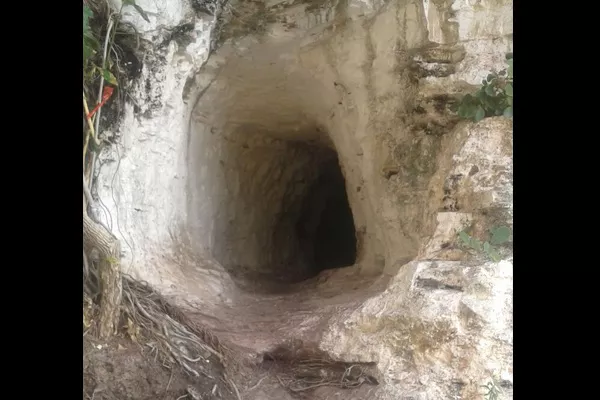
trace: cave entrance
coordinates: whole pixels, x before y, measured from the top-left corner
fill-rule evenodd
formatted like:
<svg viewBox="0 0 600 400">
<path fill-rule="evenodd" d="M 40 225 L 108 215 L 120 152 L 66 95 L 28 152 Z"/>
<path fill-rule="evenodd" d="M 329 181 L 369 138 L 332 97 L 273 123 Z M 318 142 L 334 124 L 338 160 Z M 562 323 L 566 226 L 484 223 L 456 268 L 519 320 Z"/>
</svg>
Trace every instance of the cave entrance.
<svg viewBox="0 0 600 400">
<path fill-rule="evenodd" d="M 352 266 L 356 260 L 356 232 L 353 218 L 347 195 L 344 177 L 340 168 L 337 156 L 333 153 L 328 160 L 322 165 L 316 180 L 309 188 L 302 202 L 302 206 L 296 226 L 297 236 L 311 275 L 316 275 L 323 270 Z"/>
</svg>

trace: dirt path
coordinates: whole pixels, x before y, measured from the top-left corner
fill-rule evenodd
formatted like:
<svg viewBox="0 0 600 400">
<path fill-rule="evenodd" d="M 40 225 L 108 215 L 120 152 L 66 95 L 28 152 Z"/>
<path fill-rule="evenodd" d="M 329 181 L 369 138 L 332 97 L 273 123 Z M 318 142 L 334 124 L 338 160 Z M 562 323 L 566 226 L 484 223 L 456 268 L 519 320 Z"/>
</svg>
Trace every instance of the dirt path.
<svg viewBox="0 0 600 400">
<path fill-rule="evenodd" d="M 154 359 L 151 349 L 147 346 L 143 350 L 141 345 L 120 337 L 115 337 L 108 342 L 101 342 L 86 335 L 84 339 L 84 383 L 83 400 L 169 400 L 216 399 L 233 400 L 237 397 L 232 394 L 222 380 L 222 366 L 213 359 L 209 359 L 204 370 L 211 378 L 205 376 L 201 374 L 198 378 L 190 376 L 180 369 L 176 367 L 170 370 L 159 361 Z"/>
</svg>

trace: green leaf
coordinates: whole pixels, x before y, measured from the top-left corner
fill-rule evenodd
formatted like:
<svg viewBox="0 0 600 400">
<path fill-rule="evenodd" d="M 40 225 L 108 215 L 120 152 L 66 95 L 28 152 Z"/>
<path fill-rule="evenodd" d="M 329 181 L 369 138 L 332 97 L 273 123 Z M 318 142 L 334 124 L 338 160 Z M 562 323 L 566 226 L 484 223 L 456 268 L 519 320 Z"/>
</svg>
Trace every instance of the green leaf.
<svg viewBox="0 0 600 400">
<path fill-rule="evenodd" d="M 485 111 L 482 106 L 478 106 L 474 117 L 476 123 L 482 120 L 485 116 Z"/>
<path fill-rule="evenodd" d="M 103 70 L 103 74 L 105 81 L 112 85 L 118 86 L 118 83 L 116 78 L 109 70 L 105 69 Z"/>
<path fill-rule="evenodd" d="M 485 79 L 482 80 L 482 85 L 487 85 L 487 80 Z"/>
<path fill-rule="evenodd" d="M 474 105 L 470 107 L 468 111 L 469 111 L 467 118 L 472 119 L 472 121 L 475 117 L 477 110 L 478 106 L 476 105 Z"/>
<path fill-rule="evenodd" d="M 467 103 L 468 102 L 463 102 L 458 108 L 458 115 L 462 117 L 463 118 L 468 118 L 469 114 L 470 114 L 470 110 L 473 106 Z"/>
<path fill-rule="evenodd" d="M 499 75 L 501 76 L 505 76 L 507 72 L 506 69 L 502 69 L 504 70 L 499 71 Z"/>
<path fill-rule="evenodd" d="M 512 106 L 513 102 L 513 98 L 511 97 L 507 97 L 507 99 L 506 100 L 508 105 L 511 106 Z"/>
<path fill-rule="evenodd" d="M 84 33 L 88 31 L 89 29 L 89 19 L 93 18 L 93 13 L 91 9 L 86 5 L 84 3 L 83 10 L 83 31 Z"/>
<path fill-rule="evenodd" d="M 83 38 L 85 45 L 90 47 L 92 50 L 97 51 L 100 49 L 100 44 L 96 38 L 92 36 L 91 32 L 87 34 L 84 34 L 84 38 Z"/>
<path fill-rule="evenodd" d="M 513 74 L 513 60 L 511 59 L 510 58 L 507 62 L 508 66 L 507 73 L 509 78 L 512 78 Z"/>
<path fill-rule="evenodd" d="M 482 251 L 483 249 L 483 247 L 482 242 L 477 239 L 473 238 L 471 240 L 471 247 L 476 250 L 478 251 Z"/>
<path fill-rule="evenodd" d="M 124 6 L 127 5 L 135 5 L 135 0 L 123 0 L 122 2 Z"/>
<path fill-rule="evenodd" d="M 470 245 L 471 239 L 469 235 L 466 232 L 462 231 L 458 234 L 460 238 L 464 243 L 464 244 L 469 245 Z"/>
<path fill-rule="evenodd" d="M 501 257 L 499 253 L 495 250 L 497 249 L 492 248 L 487 254 L 494 262 L 498 262 L 501 261 Z"/>
<path fill-rule="evenodd" d="M 87 60 L 92 56 L 93 52 L 89 47 L 84 44 L 83 47 L 83 58 L 84 64 L 86 60 Z"/>
<path fill-rule="evenodd" d="M 473 118 L 475 111 L 476 106 L 472 104 L 462 104 L 459 111 L 462 118 Z"/>
<path fill-rule="evenodd" d="M 146 22 L 150 23 L 149 17 L 148 16 L 144 10 L 139 6 L 137 4 L 133 4 L 134 7 Z"/>
<path fill-rule="evenodd" d="M 493 96 L 495 95 L 495 91 L 493 86 L 487 86 L 485 89 L 485 93 L 489 96 Z"/>
<path fill-rule="evenodd" d="M 97 40 L 89 34 L 84 34 L 83 41 L 83 58 L 84 62 L 88 59 L 93 56 L 94 52 L 96 52 L 99 48 L 99 44 Z"/>
<path fill-rule="evenodd" d="M 503 115 L 508 118 L 512 118 L 513 116 L 513 110 L 512 106 L 510 106 L 503 110 Z"/>
<path fill-rule="evenodd" d="M 492 235 L 490 242 L 495 245 L 498 245 L 504 243 L 509 239 L 511 232 L 509 228 L 505 226 L 495 228 L 491 231 Z"/>
<path fill-rule="evenodd" d="M 491 96 L 485 95 L 481 100 L 481 104 L 484 108 L 485 109 L 493 109 L 495 108 L 495 104 L 497 100 L 495 97 L 496 96 Z"/>
<path fill-rule="evenodd" d="M 490 243 L 486 241 L 485 243 L 484 241 L 483 248 L 486 253 L 489 252 L 490 248 L 491 248 Z"/>
<path fill-rule="evenodd" d="M 504 90 L 507 95 L 508 96 L 512 97 L 513 95 L 513 88 L 511 84 L 510 83 L 505 86 Z"/>
<path fill-rule="evenodd" d="M 473 96 L 469 94 L 468 94 L 464 96 L 463 101 L 464 102 L 471 102 L 473 100 Z"/>
<path fill-rule="evenodd" d="M 495 77 L 495 75 L 493 74 L 488 74 L 487 78 L 487 82 L 491 82 Z"/>
<path fill-rule="evenodd" d="M 93 16 L 93 12 L 88 6 L 84 4 L 83 7 L 83 59 L 84 62 L 92 56 L 94 51 L 94 43 L 90 40 L 93 38 L 91 34 L 89 25 L 89 21 Z"/>
</svg>

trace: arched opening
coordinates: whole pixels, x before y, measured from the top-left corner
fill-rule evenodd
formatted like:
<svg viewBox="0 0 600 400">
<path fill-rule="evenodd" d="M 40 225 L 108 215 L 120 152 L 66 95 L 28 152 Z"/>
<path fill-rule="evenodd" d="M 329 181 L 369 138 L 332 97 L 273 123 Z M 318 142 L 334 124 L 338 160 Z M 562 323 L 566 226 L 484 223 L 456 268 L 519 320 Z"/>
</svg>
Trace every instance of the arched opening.
<svg viewBox="0 0 600 400">
<path fill-rule="evenodd" d="M 374 138 L 366 134 L 360 111 L 367 106 L 355 99 L 352 91 L 329 70 L 321 53 L 300 50 L 295 43 L 274 45 L 256 44 L 244 55 L 228 57 L 223 63 L 212 66 L 196 81 L 205 84 L 193 105 L 187 149 L 188 174 L 185 237 L 189 242 L 186 252 L 199 260 L 208 259 L 216 265 L 214 270 L 225 271 L 236 287 L 225 296 L 236 297 L 243 296 L 237 289 L 272 302 L 271 294 L 286 294 L 291 304 L 296 293 L 303 293 L 307 297 L 326 297 L 340 300 L 350 290 L 375 290 L 370 283 L 378 279 L 383 283 L 387 278 L 386 270 L 413 259 L 417 252 L 420 218 L 413 218 L 427 203 L 415 199 L 426 193 L 420 185 L 426 178 L 409 164 L 412 159 L 373 148 Z M 403 185 L 401 199 L 387 197 L 389 191 Z M 384 170 L 390 162 L 398 170 L 392 181 Z M 203 271 L 201 267 L 192 267 L 189 276 Z"/>
</svg>

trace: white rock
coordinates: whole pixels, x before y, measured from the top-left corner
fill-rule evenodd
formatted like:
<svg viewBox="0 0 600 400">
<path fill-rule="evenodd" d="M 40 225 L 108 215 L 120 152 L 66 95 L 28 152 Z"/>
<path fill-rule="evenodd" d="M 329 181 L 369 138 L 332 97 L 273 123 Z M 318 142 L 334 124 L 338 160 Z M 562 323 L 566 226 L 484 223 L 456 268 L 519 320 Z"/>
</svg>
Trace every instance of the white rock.
<svg viewBox="0 0 600 400">
<path fill-rule="evenodd" d="M 481 399 L 481 388 L 494 376 L 512 384 L 512 252 L 504 248 L 502 262 L 492 263 L 481 257 L 470 258 L 453 247 L 457 232 L 481 219 L 481 210 L 498 209 L 506 214 L 506 223 L 512 227 L 512 122 L 501 117 L 485 119 L 479 123 L 450 124 L 441 138 L 417 132 L 418 120 L 413 111 L 420 96 L 427 100 L 439 93 L 463 93 L 460 81 L 478 85 L 491 69 L 503 68 L 505 53 L 512 49 L 512 3 L 457 1 L 442 7 L 431 1 L 383 2 L 354 1 L 348 5 L 349 20 L 342 22 L 340 10 L 317 10 L 311 15 L 290 6 L 286 18 L 274 20 L 263 37 L 249 36 L 225 45 L 207 60 L 215 18 L 197 16 L 187 0 L 137 1 L 151 19 L 148 24 L 131 8 L 125 15 L 149 41 L 162 24 L 168 28 L 193 21 L 195 40 L 182 49 L 173 41 L 165 50 L 149 50 L 133 95 L 140 109 L 137 114 L 128 103 L 118 130 L 119 144 L 102 155 L 97 190 L 109 213 L 96 211 L 122 241 L 124 270 L 153 284 L 208 327 L 218 329 L 223 339 L 244 347 L 252 355 L 293 339 L 300 339 L 347 361 L 377 362 L 378 387 L 366 386 L 348 395 L 348 399 Z M 285 247 L 293 255 L 293 239 L 274 234 L 275 214 L 289 190 L 276 184 L 313 176 L 308 167 L 318 155 L 285 149 L 287 144 L 233 131 L 232 127 L 267 131 L 282 138 L 329 140 L 337 150 L 362 247 L 355 267 L 321 273 L 319 281 L 301 292 L 265 295 L 240 292 L 221 264 L 222 260 L 257 266 L 281 256 L 275 253 Z M 464 47 L 465 58 L 453 65 L 455 72 L 445 77 L 426 77 L 415 83 L 408 78 L 408 54 L 419 53 L 427 42 Z M 244 141 L 257 148 L 281 146 L 282 151 L 251 157 L 234 144 Z M 285 399 L 287 395 L 256 391 L 250 399 Z M 187 81 L 192 82 L 185 100 L 183 92 Z M 296 27 L 285 26 L 281 21 L 298 22 Z M 317 392 L 314 398 L 325 398 L 326 392 Z M 329 137 L 314 133 L 317 126 Z M 429 124 L 437 114 L 428 111 Z"/>
</svg>

